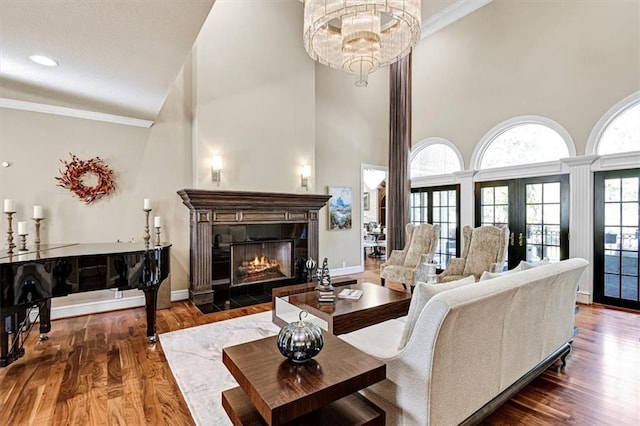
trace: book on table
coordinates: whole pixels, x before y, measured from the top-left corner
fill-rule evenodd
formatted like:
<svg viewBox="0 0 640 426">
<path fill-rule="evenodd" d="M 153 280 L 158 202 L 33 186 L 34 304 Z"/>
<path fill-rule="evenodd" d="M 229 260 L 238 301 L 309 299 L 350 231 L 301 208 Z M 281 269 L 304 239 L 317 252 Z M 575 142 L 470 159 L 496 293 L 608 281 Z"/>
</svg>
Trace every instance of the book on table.
<svg viewBox="0 0 640 426">
<path fill-rule="evenodd" d="M 352 300 L 356 300 L 360 299 L 363 293 L 362 290 L 358 289 L 343 289 L 338 295 L 339 298 L 344 299 Z"/>
</svg>

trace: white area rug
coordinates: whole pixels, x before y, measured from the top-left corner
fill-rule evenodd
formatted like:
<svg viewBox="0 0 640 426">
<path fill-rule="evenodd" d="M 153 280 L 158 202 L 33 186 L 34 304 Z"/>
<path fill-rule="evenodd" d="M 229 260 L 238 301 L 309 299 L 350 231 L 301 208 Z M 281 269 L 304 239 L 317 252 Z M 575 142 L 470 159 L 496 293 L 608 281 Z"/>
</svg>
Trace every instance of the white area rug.
<svg viewBox="0 0 640 426">
<path fill-rule="evenodd" d="M 199 425 L 232 425 L 221 404 L 221 392 L 238 385 L 222 362 L 222 348 L 277 334 L 280 328 L 271 322 L 272 313 L 269 311 L 224 321 L 162 334 L 159 335 L 160 342 L 173 374 L 187 403 L 194 421 Z"/>
</svg>

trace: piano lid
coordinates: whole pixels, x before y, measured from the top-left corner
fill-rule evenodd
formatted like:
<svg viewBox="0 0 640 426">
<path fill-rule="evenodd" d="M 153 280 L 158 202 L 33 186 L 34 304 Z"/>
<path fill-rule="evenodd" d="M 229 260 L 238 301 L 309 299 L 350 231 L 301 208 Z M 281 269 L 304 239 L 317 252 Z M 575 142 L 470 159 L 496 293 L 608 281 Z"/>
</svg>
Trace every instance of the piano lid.
<svg viewBox="0 0 640 426">
<path fill-rule="evenodd" d="M 9 255 L 6 249 L 0 251 L 0 265 L 32 261 L 40 261 L 61 258 L 103 255 L 122 254 L 140 252 L 157 249 L 163 249 L 172 246 L 168 243 L 164 243 L 159 246 L 155 246 L 151 245 L 147 248 L 143 242 L 137 243 L 102 243 L 45 245 L 41 245 L 39 251 L 35 249 L 35 246 L 29 246 L 27 251 L 20 251 L 14 248 L 12 255 Z"/>
</svg>

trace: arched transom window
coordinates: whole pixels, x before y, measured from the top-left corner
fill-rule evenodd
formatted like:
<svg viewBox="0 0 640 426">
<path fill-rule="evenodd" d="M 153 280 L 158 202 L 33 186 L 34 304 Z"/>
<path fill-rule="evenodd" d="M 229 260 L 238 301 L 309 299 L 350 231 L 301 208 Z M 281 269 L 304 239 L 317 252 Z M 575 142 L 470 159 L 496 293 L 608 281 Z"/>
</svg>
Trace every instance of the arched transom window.
<svg viewBox="0 0 640 426">
<path fill-rule="evenodd" d="M 480 157 L 476 159 L 476 168 L 481 169 L 512 166 L 552 161 L 575 155 L 575 150 L 568 134 L 558 125 L 553 128 L 546 123 L 532 122 L 528 120 L 514 119 L 495 128 L 485 136 L 484 141 L 479 144 L 480 152 Z M 569 147 L 573 148 L 572 153 Z"/>
<path fill-rule="evenodd" d="M 451 173 L 462 170 L 462 159 L 461 155 L 455 146 L 450 142 L 444 139 L 438 138 L 431 138 L 417 144 L 410 156 L 410 177 L 413 178 Z"/>
<path fill-rule="evenodd" d="M 597 154 L 602 155 L 633 151 L 640 151 L 640 99 L 638 101 L 630 105 L 616 116 L 613 119 L 605 128 L 597 145 Z"/>
</svg>

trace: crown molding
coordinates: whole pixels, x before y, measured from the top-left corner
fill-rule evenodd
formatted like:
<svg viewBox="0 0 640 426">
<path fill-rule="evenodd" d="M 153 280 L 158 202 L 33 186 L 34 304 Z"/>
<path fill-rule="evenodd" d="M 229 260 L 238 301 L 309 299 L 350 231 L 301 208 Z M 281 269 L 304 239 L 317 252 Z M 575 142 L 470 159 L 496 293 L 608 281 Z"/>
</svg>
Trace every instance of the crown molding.
<svg viewBox="0 0 640 426">
<path fill-rule="evenodd" d="M 435 14 L 429 18 L 422 21 L 421 30 L 421 39 L 425 38 L 453 23 L 480 8 L 491 2 L 493 0 L 458 0 L 458 1 Z"/>
<path fill-rule="evenodd" d="M 132 117 L 122 116 L 72 108 L 58 106 L 40 103 L 23 101 L 5 98 L 0 98 L 0 108 L 12 109 L 43 113 L 92 120 L 138 127 L 149 128 L 155 123 L 150 120 L 146 120 Z"/>
</svg>

